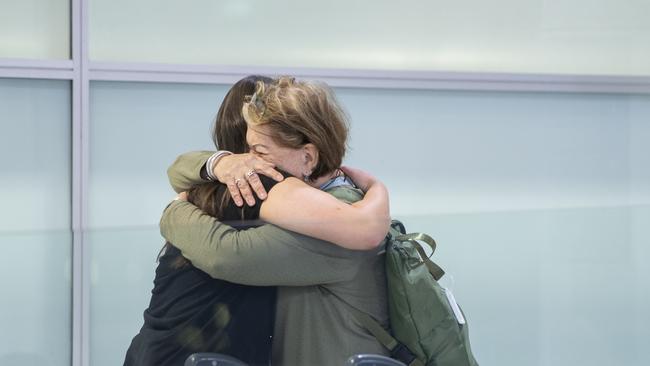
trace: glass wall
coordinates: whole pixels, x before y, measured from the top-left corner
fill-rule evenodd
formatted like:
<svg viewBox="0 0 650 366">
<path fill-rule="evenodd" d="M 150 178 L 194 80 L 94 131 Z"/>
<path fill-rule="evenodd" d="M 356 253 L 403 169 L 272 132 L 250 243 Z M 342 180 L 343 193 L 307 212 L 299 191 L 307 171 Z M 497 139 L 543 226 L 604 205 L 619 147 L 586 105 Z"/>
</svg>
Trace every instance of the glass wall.
<svg viewBox="0 0 650 366">
<path fill-rule="evenodd" d="M 164 243 L 159 233 L 158 223 L 164 207 L 176 196 L 166 177 L 167 166 L 183 151 L 215 149 L 209 134 L 213 118 L 228 87 L 223 86 L 98 82 L 92 84 L 91 95 L 89 199 L 89 226 L 86 241 L 91 254 L 90 325 L 90 356 L 92 366 L 121 364 L 132 337 L 138 332 L 143 322 L 142 314 L 148 305 L 152 288 L 157 255 Z"/>
<path fill-rule="evenodd" d="M 210 64 L 225 78 L 237 71 L 273 67 L 315 67 L 336 79 L 365 75 L 368 70 L 481 72 L 505 86 L 517 85 L 516 77 L 491 72 L 537 74 L 534 85 L 544 84 L 544 74 L 633 76 L 644 87 L 650 74 L 650 1 L 583 0 L 413 1 L 408 2 L 256 0 L 133 1 L 119 0 L 0 0 L 0 73 L 7 77 L 45 77 L 53 80 L 0 78 L 0 187 L 4 193 L 4 209 L 0 211 L 0 247 L 6 256 L 0 269 L 0 365 L 45 364 L 82 366 L 88 353 L 92 366 L 121 364 L 128 345 L 141 326 L 150 295 L 158 251 L 164 245 L 157 226 L 162 210 L 174 196 L 164 171 L 184 151 L 214 148 L 209 135 L 213 118 L 229 85 L 166 84 L 165 71 L 144 73 L 138 62 L 166 63 L 175 80 L 197 77 L 183 72 L 192 64 Z M 377 88 L 340 88 L 335 91 L 353 119 L 347 163 L 374 173 L 389 186 L 393 216 L 405 222 L 408 230 L 430 233 L 439 243 L 434 258 L 448 272 L 447 281 L 469 317 L 473 347 L 481 365 L 649 365 L 650 321 L 650 144 L 650 95 L 407 90 L 389 88 L 379 80 Z M 87 254 L 77 268 L 89 269 L 77 298 L 72 308 L 72 217 L 80 214 L 86 226 L 81 243 Z M 85 53 L 66 70 L 49 61 L 70 60 L 72 24 L 78 24 L 77 48 Z M 95 81 L 99 76 L 87 57 L 124 72 L 102 72 L 101 77 L 117 81 Z M 577 78 L 576 89 L 593 81 L 616 87 L 597 78 Z M 72 192 L 73 177 L 83 177 L 79 191 Z M 150 83 L 118 82 L 133 75 Z M 85 162 L 73 172 L 72 160 Z M 73 136 L 89 136 L 89 141 L 73 140 Z"/>
<path fill-rule="evenodd" d="M 4 253 L 0 270 L 0 287 L 2 291 L 0 298 L 0 365 L 24 365 L 31 364 L 70 365 L 71 333 L 71 141 L 70 83 L 66 81 L 0 79 L 0 124 L 2 132 L 0 136 L 0 189 L 3 193 L 3 208 L 0 212 L 0 247 Z"/>
<path fill-rule="evenodd" d="M 650 246 L 650 171 L 650 96 L 510 93 L 443 92 L 339 89 L 341 100 L 348 106 L 354 122 L 349 164 L 365 167 L 383 179 L 391 192 L 392 215 L 404 221 L 409 231 L 430 233 L 439 243 L 434 259 L 454 278 L 456 297 L 468 315 L 475 354 L 482 365 L 641 365 L 650 362 L 645 347 L 650 341 L 648 309 L 650 305 L 650 266 L 647 262 Z"/>
<path fill-rule="evenodd" d="M 644 223 L 650 216 L 650 152 L 646 142 L 650 134 L 650 97 L 619 95 L 421 91 L 404 90 L 338 89 L 337 93 L 352 118 L 351 150 L 345 163 L 375 172 L 390 188 L 393 216 L 404 221 L 409 230 L 433 234 L 439 245 L 434 259 L 449 272 L 457 297 L 468 315 L 476 356 L 484 365 L 642 365 L 650 360 L 642 351 L 650 338 L 647 328 L 650 321 L 644 310 L 650 305 L 647 256 L 650 231 Z M 93 366 L 120 363 L 129 342 L 142 324 L 142 311 L 147 307 L 157 255 L 162 243 L 157 226 L 161 211 L 173 195 L 164 173 L 168 164 L 182 151 L 211 148 L 209 126 L 227 87 L 101 82 L 92 85 L 90 220 L 89 243 L 92 255 L 91 324 L 91 358 Z M 621 321 L 621 308 L 635 321 Z"/>
<path fill-rule="evenodd" d="M 270 1 L 256 0 L 194 0 L 191 7 L 181 0 L 158 1 L 90 0 L 90 58 L 98 61 L 156 62 L 171 63 L 333 68 L 520 72 L 527 73 L 650 75 L 650 31 L 647 20 L 650 2 L 638 0 L 629 1 L 601 0 L 596 4 L 588 0 L 560 1 L 515 0 L 481 1 L 411 0 L 405 2 L 361 0 L 306 1 L 286 0 Z"/>
<path fill-rule="evenodd" d="M 24 0 L 18 1 L 0 0 L 0 58 L 51 59 L 70 59 L 70 0 Z"/>
</svg>

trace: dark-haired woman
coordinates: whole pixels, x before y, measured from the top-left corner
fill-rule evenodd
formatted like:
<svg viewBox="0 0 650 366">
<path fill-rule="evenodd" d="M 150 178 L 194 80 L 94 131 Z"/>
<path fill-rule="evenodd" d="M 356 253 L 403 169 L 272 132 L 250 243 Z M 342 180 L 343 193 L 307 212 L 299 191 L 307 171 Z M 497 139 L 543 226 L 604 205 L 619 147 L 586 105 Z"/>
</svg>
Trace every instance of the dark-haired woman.
<svg viewBox="0 0 650 366">
<path fill-rule="evenodd" d="M 270 361 L 271 341 L 275 312 L 276 288 L 240 285 L 212 278 L 185 259 L 172 243 L 167 243 L 160 257 L 150 304 L 144 315 L 144 325 L 134 338 L 127 353 L 124 365 L 181 365 L 190 354 L 197 352 L 217 352 L 233 356 L 251 365 L 268 365 Z M 241 80 L 233 86 L 224 99 L 215 123 L 214 138 L 217 146 L 236 153 L 249 151 L 245 141 L 246 125 L 240 111 L 245 96 L 253 93 L 256 82 L 270 82 L 267 78 L 252 76 Z M 233 225 L 237 231 L 259 224 L 253 220 L 259 219 L 261 203 L 239 207 L 230 198 L 226 185 L 210 182 L 190 188 L 187 195 L 187 200 L 207 215 Z M 307 220 L 302 223 L 285 225 L 296 231 L 311 234 L 318 218 L 295 213 L 292 219 L 302 218 Z M 355 215 L 367 217 L 369 212 L 381 219 L 381 211 L 370 206 L 358 211 L 350 207 L 343 207 L 344 212 L 352 211 L 350 218 Z M 330 210 L 340 212 L 340 202 L 327 194 L 319 212 Z M 260 174 L 259 183 L 268 192 L 277 182 Z M 269 214 L 265 218 L 283 227 L 283 215 Z M 195 167 L 204 179 L 208 176 L 204 167 Z M 350 237 L 356 237 L 358 227 L 350 230 Z M 378 193 L 375 201 L 387 200 Z M 338 245 L 348 245 L 347 240 L 340 240 Z M 270 169 L 268 174 L 278 174 Z"/>
<path fill-rule="evenodd" d="M 218 163 L 210 163 L 211 152 L 183 155 L 169 171 L 172 182 L 200 182 L 199 169 L 206 169 L 230 187 L 247 188 L 245 182 L 256 185 L 255 178 L 260 172 L 256 158 L 292 174 L 272 188 L 260 208 L 260 218 L 273 224 L 239 231 L 202 212 L 199 208 L 181 199 L 169 204 L 161 220 L 161 234 L 175 245 L 194 265 L 215 278 L 254 286 L 279 285 L 275 318 L 272 359 L 275 366 L 313 365 L 343 365 L 351 355 L 362 353 L 387 354 L 387 350 L 353 317 L 351 307 L 368 315 L 388 328 L 384 253 L 380 245 L 386 234 L 389 222 L 387 195 L 382 185 L 363 173 L 353 172 L 352 180 L 347 177 L 349 170 L 340 168 L 345 153 L 348 129 L 346 117 L 329 87 L 321 83 L 281 78 L 269 84 L 259 83 L 255 92 L 244 105 L 242 112 L 247 123 L 247 138 L 250 154 L 224 156 Z M 186 187 L 176 185 L 175 190 L 180 191 Z"/>
<path fill-rule="evenodd" d="M 124 364 L 146 366 L 182 365 L 189 355 L 198 352 L 217 352 L 235 357 L 251 365 L 269 365 L 276 293 L 276 287 L 258 287 L 241 285 L 215 279 L 195 267 L 171 244 L 167 242 L 160 256 L 149 306 L 144 313 L 144 325 L 129 347 Z M 259 205 L 239 208 L 229 202 L 229 195 L 224 184 L 206 183 L 189 189 L 187 199 L 207 214 L 230 223 L 239 229 L 245 229 L 259 217 Z M 269 190 L 276 182 L 268 178 L 261 177 L 265 185 Z"/>
</svg>

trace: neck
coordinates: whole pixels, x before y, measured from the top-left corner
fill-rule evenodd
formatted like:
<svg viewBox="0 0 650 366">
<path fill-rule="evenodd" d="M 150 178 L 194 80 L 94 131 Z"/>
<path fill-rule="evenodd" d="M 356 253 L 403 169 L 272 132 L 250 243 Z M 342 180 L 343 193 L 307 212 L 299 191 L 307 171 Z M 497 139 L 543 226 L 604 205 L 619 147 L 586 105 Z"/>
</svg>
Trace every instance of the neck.
<svg viewBox="0 0 650 366">
<path fill-rule="evenodd" d="M 325 183 L 339 175 L 340 175 L 340 171 L 339 169 L 335 169 L 335 170 L 320 177 L 314 181 L 307 182 L 307 185 L 308 184 L 313 187 L 318 189 L 319 188 Z"/>
</svg>

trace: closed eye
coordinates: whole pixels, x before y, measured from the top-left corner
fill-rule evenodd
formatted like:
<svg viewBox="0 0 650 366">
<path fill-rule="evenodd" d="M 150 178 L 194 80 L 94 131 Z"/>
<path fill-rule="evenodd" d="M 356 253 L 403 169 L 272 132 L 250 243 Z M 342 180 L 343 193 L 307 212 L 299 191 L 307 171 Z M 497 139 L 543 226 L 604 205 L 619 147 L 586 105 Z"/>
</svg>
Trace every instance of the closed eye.
<svg viewBox="0 0 650 366">
<path fill-rule="evenodd" d="M 250 149 L 250 153 L 261 156 L 268 155 L 267 153 L 259 151 L 254 149 Z"/>
<path fill-rule="evenodd" d="M 254 145 L 250 146 L 249 144 L 249 148 L 250 152 L 255 154 L 262 155 L 267 155 L 269 154 L 265 151 L 266 149 L 267 148 L 263 145 L 257 144 Z"/>
</svg>

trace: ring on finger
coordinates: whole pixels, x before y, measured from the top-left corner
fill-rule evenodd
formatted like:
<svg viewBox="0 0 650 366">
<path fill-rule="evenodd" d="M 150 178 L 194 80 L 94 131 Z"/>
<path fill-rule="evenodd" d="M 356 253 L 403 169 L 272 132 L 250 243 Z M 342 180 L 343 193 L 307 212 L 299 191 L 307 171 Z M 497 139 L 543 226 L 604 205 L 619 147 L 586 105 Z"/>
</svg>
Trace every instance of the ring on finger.
<svg viewBox="0 0 650 366">
<path fill-rule="evenodd" d="M 238 178 L 234 180 L 235 185 L 239 186 L 239 183 L 242 181 L 240 180 L 242 179 Z"/>
<path fill-rule="evenodd" d="M 249 178 L 255 174 L 257 173 L 253 170 L 248 171 L 245 175 L 246 175 L 246 178 Z"/>
</svg>

